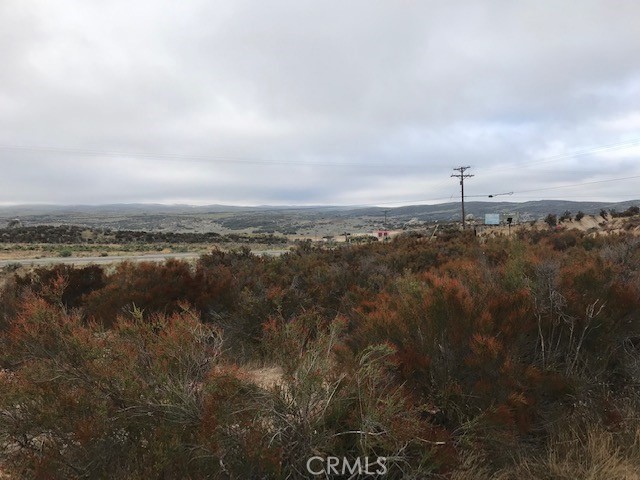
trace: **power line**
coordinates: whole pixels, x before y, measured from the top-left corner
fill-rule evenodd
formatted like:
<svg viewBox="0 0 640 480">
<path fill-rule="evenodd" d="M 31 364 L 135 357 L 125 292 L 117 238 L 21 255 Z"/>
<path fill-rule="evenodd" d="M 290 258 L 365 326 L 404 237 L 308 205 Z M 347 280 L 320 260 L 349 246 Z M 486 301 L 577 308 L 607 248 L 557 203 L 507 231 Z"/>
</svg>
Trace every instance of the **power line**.
<svg viewBox="0 0 640 480">
<path fill-rule="evenodd" d="M 573 198 L 586 198 L 590 199 L 599 196 L 604 197 L 629 199 L 633 200 L 640 199 L 640 195 L 635 194 L 623 195 L 613 195 L 605 194 L 599 195 L 562 195 L 562 199 Z M 553 199 L 557 199 L 557 197 L 550 196 L 546 197 L 534 196 L 522 196 L 518 195 L 517 198 L 524 199 L 537 199 L 542 200 Z"/>
<path fill-rule="evenodd" d="M 448 200 L 450 200 L 450 196 L 446 197 L 442 197 L 426 199 L 417 199 L 407 200 L 391 201 L 371 203 L 348 204 L 344 205 L 336 205 L 342 207 L 376 207 L 380 205 L 408 204 L 413 204 L 425 202 L 438 202 Z M 313 208 L 312 206 L 308 208 Z M 393 206 L 389 208 L 394 208 Z"/>
<path fill-rule="evenodd" d="M 527 193 L 566 188 L 570 188 L 580 186 L 597 184 L 604 183 L 634 179 L 640 178 L 640 175 L 635 175 L 633 176 L 623 177 L 617 178 L 586 182 L 579 183 L 559 186 L 539 188 L 539 189 L 522 190 L 514 193 Z"/>
<path fill-rule="evenodd" d="M 386 209 L 383 211 L 384 215 L 384 228 L 386 228 L 387 222 L 387 215 L 390 210 L 388 209 Z"/>
<path fill-rule="evenodd" d="M 404 166 L 409 167 L 417 167 L 417 165 L 401 164 L 349 163 L 309 162 L 264 160 L 251 158 L 179 154 L 171 153 L 141 153 L 109 152 L 93 150 L 42 146 L 14 145 L 0 145 L 0 149 L 10 150 L 37 151 L 83 155 L 115 157 L 154 158 L 193 160 L 211 160 L 243 164 L 277 165 L 314 166 L 339 167 L 384 167 L 395 168 Z M 497 167 L 489 168 L 482 171 L 489 171 L 497 169 L 517 168 L 535 165 L 563 159 L 567 159 L 595 153 L 628 148 L 640 145 L 640 139 L 613 144 L 603 145 L 570 154 L 558 155 L 544 159 L 511 167 Z M 565 185 L 509 192 L 521 198 L 520 194 L 562 189 L 595 184 L 622 181 L 640 178 L 640 175 L 631 176 Z M 341 205 L 345 207 L 360 207 L 445 201 L 451 199 L 448 197 L 380 202 L 365 204 Z M 465 175 L 464 171 L 472 167 L 466 166 L 453 169 L 459 173 L 450 176 L 460 178 L 461 192 L 462 222 L 465 229 L 464 186 L 464 179 L 474 175 Z M 467 198 L 472 197 L 489 197 L 489 195 L 466 195 Z M 624 195 L 626 199 L 635 195 Z M 506 195 L 506 192 L 492 195 Z M 616 195 L 606 195 L 612 198 Z"/>
<path fill-rule="evenodd" d="M 450 200 L 450 197 L 439 197 L 441 198 L 403 200 L 399 201 L 370 203 L 361 204 L 341 205 L 343 207 L 375 207 L 381 205 L 408 204 L 416 204 L 424 202 L 433 202 Z M 615 195 L 603 194 L 603 196 L 614 198 L 633 199 L 640 199 L 640 195 L 636 194 L 620 195 Z M 514 194 L 517 198 L 536 199 L 557 199 L 557 197 L 524 196 L 518 195 L 515 191 Z M 598 195 L 562 195 L 562 198 L 592 198 Z M 465 195 L 465 198 L 472 198 L 488 197 L 488 195 Z M 389 208 L 399 208 L 390 206 Z"/>
<path fill-rule="evenodd" d="M 464 198 L 476 198 L 507 195 L 522 198 L 543 199 L 538 196 L 521 196 L 520 193 L 530 193 L 538 191 L 545 191 L 555 189 L 570 188 L 587 185 L 629 180 L 640 178 L 640 175 L 623 177 L 574 184 L 517 191 L 494 194 L 472 195 L 464 195 Z M 364 203 L 341 205 L 335 205 L 341 207 L 376 207 L 382 205 L 407 204 L 413 204 L 427 202 L 438 202 L 450 200 L 452 196 L 442 197 L 423 199 L 416 199 L 369 203 Z M 621 194 L 611 195 L 601 195 L 616 198 L 629 198 L 634 199 L 640 195 L 631 194 L 619 195 Z M 591 198 L 595 195 L 563 195 L 564 198 Z M 464 170 L 459 174 L 452 174 L 451 177 L 459 177 L 463 172 L 471 167 L 463 167 L 453 168 L 456 171 Z M 463 192 L 463 179 L 460 179 L 461 185 L 461 189 Z M 465 178 L 473 177 L 475 175 L 466 174 Z M 309 209 L 315 207 L 305 207 Z"/>
<path fill-rule="evenodd" d="M 453 168 L 454 171 L 458 171 L 458 174 L 452 174 L 451 177 L 455 177 L 459 179 L 460 184 L 461 188 L 461 198 L 462 220 L 462 229 L 465 230 L 466 228 L 465 210 L 464 201 L 465 196 L 464 193 L 464 179 L 469 178 L 475 176 L 472 174 L 464 174 L 465 171 L 471 168 L 470 166 L 462 167 Z"/>
<path fill-rule="evenodd" d="M 286 165 L 303 167 L 308 166 L 337 167 L 358 167 L 393 168 L 404 167 L 419 168 L 417 164 L 395 164 L 344 162 L 312 162 L 261 159 L 245 157 L 238 157 L 199 155 L 195 155 L 168 153 L 126 152 L 104 151 L 61 147 L 41 146 L 15 145 L 4 145 L 0 144 L 0 149 L 7 150 L 42 152 L 116 158 L 133 158 L 156 159 L 179 160 L 194 160 L 213 161 L 227 163 L 261 165 Z"/>
<path fill-rule="evenodd" d="M 492 198 L 498 196 L 511 195 L 515 195 L 519 196 L 520 193 L 530 193 L 534 192 L 576 187 L 580 186 L 621 181 L 640 178 L 640 175 L 630 176 L 617 178 L 594 181 L 565 185 L 549 187 L 545 187 L 537 189 L 533 189 L 516 191 L 494 194 L 489 194 L 469 195 L 465 196 L 468 198 L 472 197 L 477 198 L 485 197 Z"/>
<path fill-rule="evenodd" d="M 618 150 L 622 150 L 637 146 L 640 146 L 640 139 L 637 139 L 629 141 L 602 145 L 563 154 L 560 154 L 548 157 L 544 157 L 537 160 L 516 165 L 502 166 L 493 166 L 486 169 L 483 171 L 488 172 L 498 170 L 503 170 L 518 169 L 561 160 L 565 160 L 606 152 Z"/>
<path fill-rule="evenodd" d="M 340 167 L 408 168 L 419 168 L 420 164 L 400 163 L 368 163 L 346 162 L 307 162 L 265 159 L 250 157 L 243 157 L 208 155 L 194 155 L 174 153 L 106 151 L 99 150 L 64 147 L 28 145 L 0 144 L 0 149 L 5 150 L 44 152 L 64 154 L 120 158 L 153 158 L 173 160 L 194 160 L 213 161 L 228 163 L 260 165 L 282 165 L 305 166 Z M 488 167 L 485 171 L 505 170 L 528 167 L 549 162 L 574 158 L 597 153 L 630 148 L 640 145 L 640 139 L 597 146 L 571 153 L 557 155 L 517 165 Z"/>
</svg>

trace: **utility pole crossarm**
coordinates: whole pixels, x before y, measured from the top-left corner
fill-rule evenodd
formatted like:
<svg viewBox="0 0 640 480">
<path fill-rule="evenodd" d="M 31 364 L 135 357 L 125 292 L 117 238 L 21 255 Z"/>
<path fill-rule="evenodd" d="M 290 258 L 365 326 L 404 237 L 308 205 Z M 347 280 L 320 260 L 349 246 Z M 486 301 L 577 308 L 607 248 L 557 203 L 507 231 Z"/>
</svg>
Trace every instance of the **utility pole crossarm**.
<svg viewBox="0 0 640 480">
<path fill-rule="evenodd" d="M 460 166 L 462 167 L 453 168 L 453 170 L 459 172 L 451 175 L 451 177 L 459 178 L 461 189 L 461 198 L 462 220 L 462 225 L 463 231 L 466 227 L 465 211 L 464 200 L 464 179 L 469 178 L 475 176 L 472 174 L 465 174 L 465 171 L 471 168 L 470 166 Z"/>
<path fill-rule="evenodd" d="M 385 209 L 383 212 L 384 214 L 384 222 L 383 226 L 386 230 L 387 226 L 387 215 L 390 210 L 389 209 Z"/>
</svg>

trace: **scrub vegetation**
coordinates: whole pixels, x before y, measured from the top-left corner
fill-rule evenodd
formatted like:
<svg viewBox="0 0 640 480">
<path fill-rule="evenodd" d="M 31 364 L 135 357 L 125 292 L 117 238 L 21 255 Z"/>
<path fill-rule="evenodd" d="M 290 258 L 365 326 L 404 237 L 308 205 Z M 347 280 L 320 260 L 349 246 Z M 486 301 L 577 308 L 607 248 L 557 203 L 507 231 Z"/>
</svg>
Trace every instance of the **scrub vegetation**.
<svg viewBox="0 0 640 480">
<path fill-rule="evenodd" d="M 634 479 L 640 469 L 640 241 L 630 234 L 599 236 L 577 231 L 523 231 L 511 237 L 479 238 L 470 233 L 448 232 L 439 236 L 402 235 L 389 242 L 329 249 L 302 243 L 292 252 L 276 258 L 254 256 L 246 249 L 230 252 L 212 251 L 192 265 L 183 262 L 123 263 L 114 268 L 58 266 L 10 276 L 2 287 L 0 309 L 0 417 L 1 469 L 11 478 L 195 478 L 306 478 L 306 460 L 312 456 L 387 457 L 388 478 L 517 479 L 549 478 Z"/>
</svg>

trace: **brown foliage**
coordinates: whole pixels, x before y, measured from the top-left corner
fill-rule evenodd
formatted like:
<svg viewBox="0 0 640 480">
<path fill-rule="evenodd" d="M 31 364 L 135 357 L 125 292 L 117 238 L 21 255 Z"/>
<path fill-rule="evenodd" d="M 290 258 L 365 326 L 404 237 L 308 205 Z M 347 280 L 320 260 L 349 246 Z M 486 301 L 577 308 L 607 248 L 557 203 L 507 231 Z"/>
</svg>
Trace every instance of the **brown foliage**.
<svg viewBox="0 0 640 480">
<path fill-rule="evenodd" d="M 175 261 L 159 264 L 122 264 L 109 274 L 94 266 L 82 269 L 60 267 L 10 279 L 2 292 L 3 332 L 0 341 L 2 376 L 0 432 L 4 443 L 17 446 L 5 453 L 9 465 L 28 476 L 118 478 L 233 478 L 302 476 L 306 459 L 315 452 L 350 456 L 382 454 L 395 458 L 393 475 L 451 471 L 469 448 L 490 456 L 498 472 L 504 446 L 521 440 L 542 446 L 553 422 L 582 405 L 589 405 L 608 428 L 620 428 L 621 416 L 610 402 L 595 401 L 603 395 L 637 395 L 640 327 L 640 244 L 625 235 L 596 239 L 571 232 L 544 232 L 486 241 L 453 232 L 434 239 L 401 237 L 389 243 L 325 250 L 305 246 L 280 258 L 258 258 L 245 251 L 207 254 L 194 266 Z M 268 387 L 258 387 L 238 361 L 279 366 L 283 379 Z"/>
</svg>

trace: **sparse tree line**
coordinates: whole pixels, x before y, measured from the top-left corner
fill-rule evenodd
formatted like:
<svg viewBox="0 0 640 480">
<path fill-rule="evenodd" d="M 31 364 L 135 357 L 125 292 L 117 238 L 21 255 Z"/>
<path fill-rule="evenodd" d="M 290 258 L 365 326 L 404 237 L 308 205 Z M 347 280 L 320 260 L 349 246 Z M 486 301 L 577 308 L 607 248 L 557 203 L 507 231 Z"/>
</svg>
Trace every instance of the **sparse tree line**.
<svg viewBox="0 0 640 480">
<path fill-rule="evenodd" d="M 640 214 L 640 207 L 636 206 L 631 206 L 622 212 L 618 212 L 614 209 L 611 209 L 607 214 L 612 218 L 621 218 L 633 216 Z M 602 214 L 607 212 L 600 212 L 604 219 L 607 215 Z"/>
<path fill-rule="evenodd" d="M 41 225 L 37 226 L 16 227 L 0 229 L 0 243 L 31 243 L 54 244 L 128 244 L 137 243 L 156 244 L 161 243 L 184 244 L 207 243 L 251 243 L 282 244 L 287 242 L 285 237 L 268 234 L 238 234 L 234 233 L 223 235 L 214 232 L 198 233 L 155 232 L 143 231 L 96 229 L 89 229 L 77 226 L 56 226 Z"/>
<path fill-rule="evenodd" d="M 549 226 L 554 227 L 561 223 L 569 222 L 575 219 L 575 221 L 579 221 L 585 216 L 584 212 L 578 211 L 574 217 L 571 211 L 568 210 L 559 216 L 550 212 L 544 220 Z M 599 214 L 603 219 L 612 218 L 625 218 L 635 216 L 640 214 L 640 207 L 636 206 L 631 206 L 622 212 L 618 212 L 614 209 L 608 211 L 604 209 L 601 210 Z"/>
<path fill-rule="evenodd" d="M 305 245 L 279 258 L 255 257 L 246 250 L 227 253 L 213 251 L 191 266 L 183 262 L 121 264 L 108 272 L 97 266 L 78 268 L 59 266 L 10 277 L 2 290 L 0 308 L 0 439 L 4 468 L 26 478 L 308 478 L 304 463 L 312 456 L 387 457 L 390 478 L 538 478 L 555 468 L 557 477 L 586 478 L 592 469 L 640 468 L 635 439 L 640 430 L 635 411 L 640 404 L 640 241 L 628 235 L 600 237 L 577 232 L 540 231 L 513 238 L 481 239 L 461 233 L 439 237 L 401 236 L 391 242 L 327 250 Z M 579 455 L 592 438 L 604 438 L 606 465 L 598 465 L 597 454 Z M 277 366 L 281 374 L 276 382 L 265 383 L 255 379 L 255 365 Z M 565 448 L 567 464 L 552 459 L 551 448 Z"/>
</svg>

